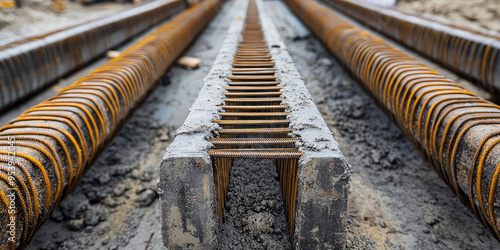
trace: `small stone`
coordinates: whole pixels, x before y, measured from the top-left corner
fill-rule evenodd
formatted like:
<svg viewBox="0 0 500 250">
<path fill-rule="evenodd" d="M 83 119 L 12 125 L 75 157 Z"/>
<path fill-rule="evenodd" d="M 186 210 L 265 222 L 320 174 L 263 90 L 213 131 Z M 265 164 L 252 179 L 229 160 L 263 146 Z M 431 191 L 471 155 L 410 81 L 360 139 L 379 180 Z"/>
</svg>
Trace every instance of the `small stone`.
<svg viewBox="0 0 500 250">
<path fill-rule="evenodd" d="M 107 245 L 109 243 L 109 239 L 107 238 L 105 239 L 100 243 L 104 246 Z"/>
<path fill-rule="evenodd" d="M 167 133 L 163 133 L 160 137 L 160 139 L 159 137 L 160 141 L 168 141 L 170 138 L 168 134 L 168 131 Z"/>
<path fill-rule="evenodd" d="M 141 171 L 138 169 L 134 169 L 130 174 L 130 178 L 134 179 L 138 179 L 141 175 Z"/>
<path fill-rule="evenodd" d="M 142 186 L 136 189 L 136 194 L 140 194 L 146 190 L 146 188 Z"/>
<path fill-rule="evenodd" d="M 87 226 L 84 230 L 85 233 L 92 233 L 94 229 L 95 228 L 91 226 Z"/>
<path fill-rule="evenodd" d="M 99 214 L 96 214 L 95 211 L 91 210 L 89 210 L 84 213 L 83 218 L 85 225 L 90 226 L 96 226 L 98 225 L 100 221 L 99 218 Z"/>
<path fill-rule="evenodd" d="M 103 174 L 99 176 L 96 178 L 97 182 L 101 185 L 106 184 L 110 181 L 110 177 L 109 174 L 105 174 L 107 173 Z"/>
<path fill-rule="evenodd" d="M 423 230 L 424 233 L 426 234 L 430 233 L 430 229 L 427 227 L 426 226 Z"/>
<path fill-rule="evenodd" d="M 105 198 L 103 202 L 106 206 L 113 208 L 117 206 L 116 202 L 115 201 L 115 200 L 108 196 L 108 197 Z"/>
<path fill-rule="evenodd" d="M 157 194 L 154 190 L 148 189 L 147 190 L 143 192 L 137 197 L 136 202 L 142 207 L 146 207 L 152 204 L 157 196 Z"/>
<path fill-rule="evenodd" d="M 129 188 L 129 187 L 123 184 L 119 184 L 121 185 L 116 186 L 113 191 L 114 196 L 118 197 L 124 194 Z"/>
<path fill-rule="evenodd" d="M 380 226 L 383 228 L 386 228 L 386 226 L 385 222 L 381 220 L 380 222 Z"/>
<path fill-rule="evenodd" d="M 53 233 L 52 236 L 55 240 L 56 239 L 59 237 L 59 231 L 58 233 L 57 231 Z"/>
<path fill-rule="evenodd" d="M 431 237 L 432 242 L 434 243 L 438 243 L 439 241 L 439 240 L 435 234 L 432 234 Z"/>
<path fill-rule="evenodd" d="M 84 227 L 84 223 L 83 219 L 73 219 L 75 220 L 70 220 L 68 225 L 70 230 L 75 231 L 79 231 L 83 229 Z"/>
<path fill-rule="evenodd" d="M 59 222 L 63 221 L 64 217 L 62 213 L 59 209 L 55 210 L 54 209 L 53 213 L 52 213 L 50 218 L 55 221 L 58 222 Z"/>
</svg>

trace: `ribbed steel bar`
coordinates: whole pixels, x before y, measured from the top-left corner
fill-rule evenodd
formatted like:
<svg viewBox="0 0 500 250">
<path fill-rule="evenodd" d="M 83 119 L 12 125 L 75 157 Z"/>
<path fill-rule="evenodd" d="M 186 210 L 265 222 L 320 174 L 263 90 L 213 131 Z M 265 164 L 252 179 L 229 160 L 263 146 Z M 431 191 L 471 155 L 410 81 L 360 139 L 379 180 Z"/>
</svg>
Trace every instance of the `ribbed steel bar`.
<svg viewBox="0 0 500 250">
<path fill-rule="evenodd" d="M 150 27 L 180 11 L 185 6 L 182 0 L 159 0 L 123 12 L 115 15 L 41 35 L 10 43 L 0 46 L 0 111 L 7 109 L 20 100 L 34 93 L 63 76 L 81 67 L 92 60 Z"/>
<path fill-rule="evenodd" d="M 280 180 L 285 208 L 291 236 L 295 225 L 296 200 L 298 181 L 298 160 L 305 152 L 299 152 L 295 145 L 298 139 L 286 138 L 291 131 L 289 127 L 290 121 L 286 118 L 291 112 L 285 111 L 289 105 L 282 105 L 282 86 L 275 75 L 276 71 L 265 40 L 255 0 L 250 0 L 241 41 L 235 54 L 233 62 L 232 75 L 227 77 L 231 82 L 224 93 L 226 98 L 221 106 L 225 111 L 219 113 L 222 119 L 212 121 L 222 128 L 217 130 L 221 138 L 210 139 L 215 148 L 207 152 L 212 158 L 218 208 L 219 224 L 223 223 L 231 170 L 234 159 L 240 158 L 274 159 Z"/>
<path fill-rule="evenodd" d="M 500 36 L 493 34 L 487 34 L 474 30 L 423 18 L 408 14 L 395 10 L 383 8 L 354 0 L 323 0 L 348 15 L 404 45 L 418 52 L 441 65 L 483 87 L 491 92 L 496 93 L 500 92 L 500 57 L 499 53 L 500 47 Z"/>
<path fill-rule="evenodd" d="M 442 179 L 447 183 L 457 196 L 477 217 L 494 236 L 499 240 L 500 208 L 497 204 L 500 196 L 498 179 L 500 172 L 500 107 L 473 94 L 452 80 L 448 79 L 418 60 L 395 48 L 382 40 L 358 28 L 326 7 L 311 0 L 286 0 L 290 6 L 328 47 L 332 53 L 338 57 L 367 90 L 421 152 L 426 156 Z"/>
<path fill-rule="evenodd" d="M 153 87 L 156 81 L 196 36 L 215 13 L 220 0 L 207 0 L 202 3 L 193 6 L 165 25 L 104 65 L 60 92 L 56 96 L 29 109 L 0 129 L 0 220 L 2 231 L 0 239 L 0 245 L 5 249 L 23 248 L 27 245 L 35 232 L 87 170 L 96 156 L 110 140 L 127 117 Z M 10 234 L 11 228 L 4 226 L 12 222 L 16 224 Z M 11 208 L 11 201 L 16 205 Z"/>
</svg>

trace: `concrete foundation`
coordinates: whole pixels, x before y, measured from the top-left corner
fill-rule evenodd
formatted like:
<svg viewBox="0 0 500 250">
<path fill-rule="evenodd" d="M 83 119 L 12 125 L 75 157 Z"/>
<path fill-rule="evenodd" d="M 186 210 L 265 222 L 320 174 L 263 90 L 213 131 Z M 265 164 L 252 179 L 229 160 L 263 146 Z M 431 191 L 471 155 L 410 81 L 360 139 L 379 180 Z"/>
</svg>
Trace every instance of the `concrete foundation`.
<svg viewBox="0 0 500 250">
<path fill-rule="evenodd" d="M 241 1 L 239 10 L 235 15 L 226 39 L 209 75 L 204 79 L 204 85 L 183 126 L 178 130 L 176 139 L 167 150 L 160 167 L 160 180 L 158 185 L 161 201 L 163 220 L 162 233 L 165 246 L 175 249 L 179 248 L 204 249 L 217 247 L 218 219 L 216 212 L 216 199 L 211 161 L 206 151 L 212 146 L 209 141 L 214 135 L 218 125 L 212 122 L 218 118 L 218 104 L 222 104 L 224 87 L 230 74 L 231 62 L 240 38 L 246 11 L 247 1 Z M 277 75 L 283 86 L 283 103 L 289 105 L 291 113 L 288 117 L 292 131 L 291 137 L 301 139 L 297 146 L 304 155 L 299 162 L 299 183 L 296 216 L 296 222 L 292 245 L 296 249 L 320 249 L 343 248 L 345 244 L 345 218 L 350 167 L 346 162 L 336 142 L 311 97 L 272 21 L 260 1 L 257 1 L 265 37 L 275 63 Z"/>
</svg>

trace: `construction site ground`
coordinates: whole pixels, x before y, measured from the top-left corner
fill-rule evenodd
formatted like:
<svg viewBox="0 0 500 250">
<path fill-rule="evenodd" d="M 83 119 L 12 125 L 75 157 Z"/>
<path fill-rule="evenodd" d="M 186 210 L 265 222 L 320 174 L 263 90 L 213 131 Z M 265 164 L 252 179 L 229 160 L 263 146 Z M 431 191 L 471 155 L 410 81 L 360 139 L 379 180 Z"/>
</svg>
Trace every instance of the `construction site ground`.
<svg viewBox="0 0 500 250">
<path fill-rule="evenodd" d="M 399 129 L 352 78 L 338 62 L 281 0 L 264 1 L 264 5 L 273 16 L 274 21 L 299 71 L 352 168 L 347 221 L 347 249 L 495 249 L 500 245 L 479 222 L 459 201 Z M 163 249 L 160 232 L 160 209 L 156 191 L 159 164 L 166 148 L 175 136 L 175 131 L 183 122 L 219 50 L 233 15 L 236 0 L 227 0 L 216 16 L 184 54 L 202 59 L 201 67 L 195 69 L 173 66 L 145 101 L 128 120 L 114 139 L 102 153 L 74 190 L 37 233 L 28 249 L 144 249 L 149 242 L 148 249 Z M 104 63 L 108 59 L 101 59 L 61 81 L 38 95 L 0 116 L 1 125 L 18 115 L 24 110 L 53 95 L 60 89 Z M 275 222 L 274 231 L 267 234 L 272 238 L 286 228 L 284 220 Z M 255 248 L 262 248 L 269 245 L 270 239 L 256 237 Z M 245 242 L 224 234 L 224 238 L 234 246 Z M 0 40 L 9 36 L 10 24 L 0 30 Z M 250 207 L 240 199 L 229 204 L 235 207 Z M 14 35 L 24 35 L 22 30 L 28 30 L 28 24 L 20 24 L 20 31 Z M 288 246 L 273 240 L 273 249 Z M 115 12 L 130 6 L 130 5 L 110 7 Z M 242 172 L 233 180 L 241 181 L 241 175 L 253 173 Z M 447 72 L 442 71 L 447 75 L 464 82 Z M 82 20 L 89 16 L 81 15 Z"/>
</svg>

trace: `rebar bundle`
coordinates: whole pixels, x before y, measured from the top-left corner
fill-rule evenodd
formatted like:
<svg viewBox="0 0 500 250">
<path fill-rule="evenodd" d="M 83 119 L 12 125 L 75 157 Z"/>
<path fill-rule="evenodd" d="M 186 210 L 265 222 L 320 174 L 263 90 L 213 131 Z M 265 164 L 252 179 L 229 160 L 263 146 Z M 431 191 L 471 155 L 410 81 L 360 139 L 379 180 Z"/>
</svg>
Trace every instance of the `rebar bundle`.
<svg viewBox="0 0 500 250">
<path fill-rule="evenodd" d="M 473 94 L 463 87 L 440 74 L 423 63 L 395 48 L 382 40 L 358 28 L 331 10 L 312 0 L 287 0 L 288 4 L 325 44 L 332 53 L 336 55 L 393 120 L 402 129 L 417 148 L 426 156 L 441 178 L 445 181 L 458 197 L 477 217 L 494 236 L 499 239 L 500 208 L 496 204 L 500 195 L 498 184 L 500 172 L 500 107 Z M 483 60 L 490 61 L 490 56 L 483 56 Z"/>
<path fill-rule="evenodd" d="M 137 7 L 112 16 L 48 33 L 43 35 L 32 37 L 2 45 L 0 45 L 0 111 L 4 110 L 24 98 L 35 93 L 61 77 L 83 66 L 112 48 L 117 46 L 154 25 L 180 11 L 185 6 L 182 0 L 160 0 Z"/>
<path fill-rule="evenodd" d="M 500 36 L 487 34 L 462 27 L 446 24 L 407 14 L 394 10 L 385 9 L 380 7 L 357 2 L 356 0 L 325 0 L 325 1 L 353 18 L 393 39 L 407 47 L 416 51 L 445 67 L 477 84 L 491 92 L 496 93 L 500 92 L 500 58 L 499 54 L 500 46 Z"/>
<path fill-rule="evenodd" d="M 208 0 L 192 7 L 112 60 L 58 93 L 56 96 L 33 107 L 0 128 L 0 220 L 2 227 L 0 245 L 5 249 L 24 248 L 29 242 L 35 232 L 49 216 L 53 210 L 72 189 L 90 166 L 92 162 L 110 140 L 127 117 L 154 86 L 156 81 L 196 36 L 215 13 L 219 0 Z M 6 226 L 12 223 L 14 227 Z"/>
<path fill-rule="evenodd" d="M 291 131 L 287 117 L 290 112 L 286 111 L 289 105 L 282 105 L 281 91 L 282 85 L 275 73 L 274 62 L 269 52 L 260 23 L 259 12 L 254 0 L 250 0 L 241 41 L 233 59 L 232 75 L 228 77 L 230 81 L 226 89 L 223 108 L 224 112 L 219 113 L 222 119 L 214 121 L 222 128 L 217 130 L 221 138 L 210 139 L 215 148 L 207 151 L 212 158 L 218 208 L 219 222 L 222 226 L 232 164 L 235 158 L 245 158 L 274 159 L 280 180 L 285 208 L 291 236 L 292 236 L 295 220 L 298 178 L 298 159 L 305 153 L 299 152 L 295 144 L 299 140 L 287 137 Z"/>
</svg>

